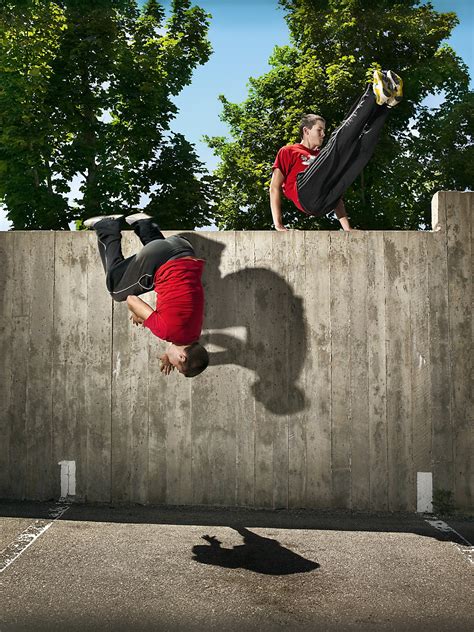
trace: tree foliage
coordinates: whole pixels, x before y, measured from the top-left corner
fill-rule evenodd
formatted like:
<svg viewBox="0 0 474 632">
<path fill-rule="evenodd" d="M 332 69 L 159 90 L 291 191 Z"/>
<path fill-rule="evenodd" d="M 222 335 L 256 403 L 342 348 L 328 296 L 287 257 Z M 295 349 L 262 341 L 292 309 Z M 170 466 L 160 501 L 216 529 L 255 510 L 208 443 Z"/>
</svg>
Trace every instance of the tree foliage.
<svg viewBox="0 0 474 632">
<path fill-rule="evenodd" d="M 230 127 L 231 140 L 221 137 L 207 138 L 208 142 L 221 160 L 215 173 L 217 184 L 218 226 L 228 229 L 270 228 L 272 219 L 269 209 L 268 188 L 274 157 L 281 146 L 299 141 L 297 134 L 299 119 L 303 113 L 312 112 L 322 115 L 328 122 L 328 133 L 339 124 L 370 78 L 374 68 L 391 68 L 403 76 L 406 98 L 391 113 L 374 156 L 345 197 L 353 225 L 365 228 L 417 228 L 430 224 L 430 204 L 433 193 L 440 189 L 464 188 L 472 185 L 472 123 L 473 101 L 466 64 L 444 42 L 458 22 L 455 13 L 437 13 L 429 2 L 423 5 L 415 0 L 314 0 L 280 0 L 290 31 L 291 45 L 275 48 L 269 61 L 270 71 L 260 77 L 249 79 L 248 98 L 241 104 L 230 103 L 224 96 L 219 97 L 223 104 L 222 120 Z M 331 227 L 329 220 L 306 217 L 285 199 L 282 207 L 286 222 L 298 227 Z M 442 94 L 445 102 L 437 109 L 429 109 L 422 103 L 426 96 Z"/>
<path fill-rule="evenodd" d="M 149 0 L 140 12 L 134 0 L 19 0 L 0 3 L 0 198 L 15 229 L 66 229 L 72 220 L 118 211 L 128 211 L 145 202 L 144 210 L 156 215 L 163 228 L 202 226 L 208 222 L 209 183 L 192 145 L 182 135 L 170 133 L 170 123 L 178 111 L 172 100 L 191 80 L 193 70 L 210 57 L 210 45 L 207 38 L 209 16 L 187 0 L 173 0 L 170 17 L 166 19 L 164 8 L 155 0 Z M 68 196 L 73 180 L 80 183 L 80 195 L 70 203 Z"/>
</svg>

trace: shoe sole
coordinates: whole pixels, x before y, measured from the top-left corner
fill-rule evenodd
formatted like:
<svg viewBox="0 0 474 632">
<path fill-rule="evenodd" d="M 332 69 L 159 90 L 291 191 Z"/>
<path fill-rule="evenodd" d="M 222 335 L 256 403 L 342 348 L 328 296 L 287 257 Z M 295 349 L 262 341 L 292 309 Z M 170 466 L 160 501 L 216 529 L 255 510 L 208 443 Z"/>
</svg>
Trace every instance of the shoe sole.
<svg viewBox="0 0 474 632">
<path fill-rule="evenodd" d="M 392 97 L 394 98 L 390 98 L 386 103 L 389 108 L 393 107 L 400 103 L 402 101 L 402 97 Z"/>
<path fill-rule="evenodd" d="M 392 71 L 388 71 L 387 75 L 389 79 L 393 86 L 393 98 L 403 97 L 403 82 L 402 78 Z"/>
<path fill-rule="evenodd" d="M 390 107 L 393 107 L 401 101 L 403 97 L 403 80 L 395 73 L 391 71 L 388 71 L 387 75 L 390 82 L 392 86 L 391 93 L 392 91 L 391 97 L 386 104 Z"/>
<path fill-rule="evenodd" d="M 88 228 L 92 228 L 98 223 L 103 220 L 109 219 L 113 219 L 118 220 L 124 217 L 123 215 L 109 215 L 105 216 L 98 216 L 90 218 L 84 221 L 84 226 Z"/>
<path fill-rule="evenodd" d="M 151 217 L 146 214 L 142 213 L 138 214 L 131 215 L 125 218 L 126 223 L 131 226 L 132 225 L 137 222 L 144 219 L 152 219 Z"/>
</svg>

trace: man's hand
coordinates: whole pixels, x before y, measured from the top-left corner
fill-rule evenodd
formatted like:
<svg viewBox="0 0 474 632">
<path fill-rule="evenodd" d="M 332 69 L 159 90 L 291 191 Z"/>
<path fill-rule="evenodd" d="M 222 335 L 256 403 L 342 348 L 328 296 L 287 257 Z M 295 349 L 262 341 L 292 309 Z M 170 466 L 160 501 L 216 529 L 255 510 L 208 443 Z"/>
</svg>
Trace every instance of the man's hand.
<svg viewBox="0 0 474 632">
<path fill-rule="evenodd" d="M 164 355 L 160 357 L 161 364 L 160 365 L 160 371 L 164 373 L 165 375 L 169 375 L 174 369 L 175 368 L 171 363 L 166 353 Z"/>
<path fill-rule="evenodd" d="M 133 313 L 132 314 L 130 317 L 130 319 L 134 325 L 139 326 L 137 325 L 142 325 L 144 321 L 144 319 L 140 317 Z"/>
<path fill-rule="evenodd" d="M 285 226 L 282 224 L 275 224 L 274 226 L 277 231 L 288 231 L 289 229 Z"/>
</svg>

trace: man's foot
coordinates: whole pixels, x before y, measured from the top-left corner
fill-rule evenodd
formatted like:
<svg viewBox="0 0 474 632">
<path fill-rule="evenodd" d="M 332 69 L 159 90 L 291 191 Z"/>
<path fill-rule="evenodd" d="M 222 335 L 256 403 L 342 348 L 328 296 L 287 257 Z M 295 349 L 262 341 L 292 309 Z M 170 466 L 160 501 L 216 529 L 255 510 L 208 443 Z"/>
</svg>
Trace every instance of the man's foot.
<svg viewBox="0 0 474 632">
<path fill-rule="evenodd" d="M 392 95 L 387 102 L 387 107 L 393 107 L 399 103 L 402 99 L 403 95 L 403 80 L 393 71 L 389 70 L 386 74 L 389 87 L 391 91 Z"/>
<path fill-rule="evenodd" d="M 388 79 L 383 71 L 375 70 L 373 76 L 373 89 L 376 99 L 377 104 L 380 105 L 386 104 L 391 97 L 392 99 L 392 91 L 389 86 Z"/>
<path fill-rule="evenodd" d="M 141 212 L 126 216 L 125 220 L 128 224 L 132 226 L 137 222 L 144 219 L 152 219 L 152 217 L 145 213 Z"/>
<path fill-rule="evenodd" d="M 113 215 L 98 216 L 87 219 L 83 222 L 86 227 L 91 229 L 95 227 L 97 223 L 103 220 L 107 220 L 112 219 L 117 220 L 124 217 L 123 214 L 117 214 Z"/>
</svg>

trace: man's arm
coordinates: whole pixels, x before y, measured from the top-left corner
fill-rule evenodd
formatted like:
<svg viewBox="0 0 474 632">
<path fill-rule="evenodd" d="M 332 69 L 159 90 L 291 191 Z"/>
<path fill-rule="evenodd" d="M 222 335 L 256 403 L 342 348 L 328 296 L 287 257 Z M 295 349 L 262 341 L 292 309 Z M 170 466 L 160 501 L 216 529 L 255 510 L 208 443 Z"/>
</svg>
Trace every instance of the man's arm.
<svg viewBox="0 0 474 632">
<path fill-rule="evenodd" d="M 138 297 L 132 295 L 127 297 L 127 304 L 128 308 L 132 314 L 131 319 L 135 325 L 143 324 L 144 321 L 152 314 L 154 310 L 145 302 Z"/>
<path fill-rule="evenodd" d="M 340 222 L 342 227 L 344 231 L 351 231 L 352 229 L 350 225 L 348 216 L 347 215 L 343 199 L 341 198 L 338 203 L 335 209 L 334 209 L 337 217 Z"/>
<path fill-rule="evenodd" d="M 154 311 L 148 304 L 136 296 L 127 296 L 127 305 L 132 314 L 131 319 L 135 325 L 141 325 Z M 160 358 L 160 371 L 167 375 L 169 375 L 175 368 L 170 362 L 167 354 L 165 353 Z"/>
<path fill-rule="evenodd" d="M 270 203 L 274 226 L 277 231 L 284 231 L 289 230 L 283 225 L 281 205 L 281 190 L 285 179 L 283 174 L 279 168 L 274 168 L 270 186 Z"/>
</svg>

